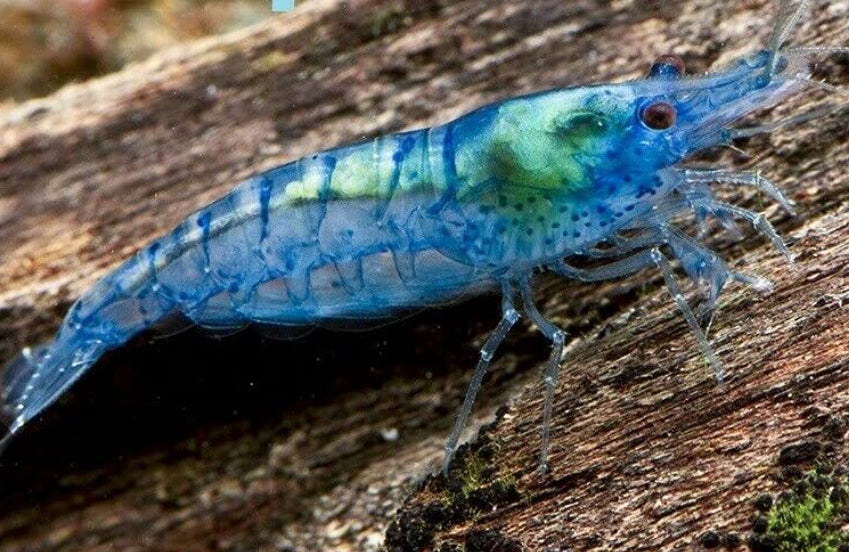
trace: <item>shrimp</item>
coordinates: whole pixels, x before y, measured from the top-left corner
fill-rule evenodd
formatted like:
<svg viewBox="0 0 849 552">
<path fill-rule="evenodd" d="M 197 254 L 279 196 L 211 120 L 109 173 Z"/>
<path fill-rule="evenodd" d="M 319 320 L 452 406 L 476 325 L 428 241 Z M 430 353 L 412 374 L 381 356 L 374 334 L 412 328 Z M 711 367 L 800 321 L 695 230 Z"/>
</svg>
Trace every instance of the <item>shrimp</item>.
<svg viewBox="0 0 849 552">
<path fill-rule="evenodd" d="M 143 249 L 89 289 L 71 307 L 53 340 L 39 347 L 25 350 L 5 368 L 0 398 L 6 443 L 71 387 L 106 351 L 119 347 L 135 335 L 180 312 L 201 327 L 224 329 L 252 323 L 304 327 L 336 320 L 388 318 L 403 310 L 449 302 L 463 296 L 499 289 L 502 299 L 502 319 L 484 344 L 462 406 L 445 447 L 443 469 L 449 466 L 492 358 L 520 315 L 516 304 L 553 345 L 544 369 L 545 394 L 539 465 L 547 470 L 553 397 L 568 335 L 539 312 L 532 299 L 532 275 L 543 269 L 587 283 L 619 278 L 650 268 L 658 270 L 719 383 L 725 372 L 677 281 L 670 258 L 706 293 L 706 311 L 711 313 L 725 284 L 732 280 L 765 292 L 770 286 L 766 279 L 734 271 L 717 255 L 674 223 L 692 211 L 700 222 L 712 218 L 727 226 L 742 218 L 767 237 L 789 260 L 793 257 L 769 222 L 761 215 L 716 199 L 712 183 L 760 189 L 791 211 L 792 204 L 777 187 L 757 173 L 736 172 L 722 168 L 681 166 L 695 153 L 817 116 L 812 114 L 750 128 L 732 128 L 737 120 L 815 83 L 809 79 L 808 62 L 820 49 L 783 49 L 784 43 L 810 3 L 780 0 L 776 25 L 767 48 L 702 77 L 685 77 L 681 58 L 665 55 L 654 63 L 648 78 L 631 82 L 556 89 L 489 104 L 440 126 L 400 133 L 311 155 L 250 178 Z M 590 259 L 591 263 L 574 265 L 574 258 Z"/>
</svg>

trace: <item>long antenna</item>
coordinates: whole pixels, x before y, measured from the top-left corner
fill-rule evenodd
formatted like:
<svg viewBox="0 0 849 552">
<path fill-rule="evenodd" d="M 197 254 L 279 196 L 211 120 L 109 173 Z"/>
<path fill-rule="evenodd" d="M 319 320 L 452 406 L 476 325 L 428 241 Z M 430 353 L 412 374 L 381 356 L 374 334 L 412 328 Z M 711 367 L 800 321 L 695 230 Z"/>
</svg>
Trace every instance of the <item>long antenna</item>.
<svg viewBox="0 0 849 552">
<path fill-rule="evenodd" d="M 775 69 L 777 62 L 779 50 L 785 42 L 790 34 L 799 23 L 803 15 L 807 10 L 812 0 L 801 0 L 798 5 L 794 8 L 792 0 L 780 0 L 773 31 L 768 43 L 768 47 L 770 54 L 769 60 L 767 66 L 767 75 L 771 76 Z"/>
</svg>

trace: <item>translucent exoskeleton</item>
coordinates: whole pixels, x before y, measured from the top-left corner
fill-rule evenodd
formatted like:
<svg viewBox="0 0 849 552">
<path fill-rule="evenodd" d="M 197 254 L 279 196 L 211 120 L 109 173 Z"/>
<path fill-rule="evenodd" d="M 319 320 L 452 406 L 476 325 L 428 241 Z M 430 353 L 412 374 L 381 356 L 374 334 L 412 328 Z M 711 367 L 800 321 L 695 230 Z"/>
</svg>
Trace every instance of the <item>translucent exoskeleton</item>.
<svg viewBox="0 0 849 552">
<path fill-rule="evenodd" d="M 687 77 L 679 57 L 660 57 L 647 78 L 631 82 L 556 89 L 490 104 L 438 127 L 400 133 L 311 155 L 250 178 L 146 247 L 93 286 L 73 305 L 52 342 L 23 352 L 5 368 L 2 383 L 2 421 L 7 427 L 4 443 L 64 393 L 106 351 L 120 346 L 133 336 L 179 312 L 205 328 L 231 328 L 253 323 L 303 327 L 343 319 L 387 318 L 401 310 L 447 302 L 463 295 L 501 289 L 504 316 L 485 344 L 445 452 L 444 467 L 451 461 L 489 365 L 499 346 L 522 313 L 552 342 L 551 355 L 544 369 L 545 395 L 539 463 L 547 467 L 553 399 L 567 336 L 534 306 L 530 277 L 543 268 L 569 278 L 591 282 L 623 277 L 648 268 L 658 269 L 719 382 L 724 378 L 723 368 L 677 282 L 670 257 L 706 294 L 702 315 L 710 315 L 726 282 L 737 281 L 762 291 L 771 288 L 767 280 L 731 270 L 722 259 L 675 224 L 689 212 L 702 224 L 712 218 L 730 229 L 738 219 L 748 222 L 791 260 L 782 240 L 764 216 L 716 199 L 713 185 L 747 186 L 764 192 L 792 212 L 792 203 L 761 174 L 685 164 L 695 153 L 824 114 L 821 110 L 754 127 L 733 128 L 735 121 L 809 86 L 838 91 L 809 79 L 810 58 L 817 53 L 846 52 L 843 48 L 784 48 L 785 40 L 801 20 L 809 1 L 780 1 L 775 28 L 767 47 L 705 76 Z"/>
</svg>

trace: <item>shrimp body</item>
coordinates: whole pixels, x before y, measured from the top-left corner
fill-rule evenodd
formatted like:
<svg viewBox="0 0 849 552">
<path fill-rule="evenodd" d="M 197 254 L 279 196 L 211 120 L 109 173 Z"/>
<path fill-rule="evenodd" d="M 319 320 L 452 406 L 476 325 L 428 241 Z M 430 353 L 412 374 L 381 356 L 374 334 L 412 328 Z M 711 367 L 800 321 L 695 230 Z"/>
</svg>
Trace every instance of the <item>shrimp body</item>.
<svg viewBox="0 0 849 552">
<path fill-rule="evenodd" d="M 248 179 L 220 200 L 195 213 L 167 235 L 150 244 L 96 284 L 73 305 L 52 345 L 21 357 L 22 368 L 7 371 L 15 380 L 4 385 L 5 408 L 14 412 L 13 430 L 40 412 L 102 354 L 178 311 L 204 327 L 227 328 L 250 322 L 285 325 L 309 325 L 331 320 L 387 317 L 398 310 L 450 301 L 457 296 L 496 287 L 500 278 L 576 252 L 603 238 L 612 221 L 635 207 L 623 204 L 630 192 L 599 197 L 593 186 L 615 186 L 616 174 L 628 161 L 602 167 L 601 161 L 615 157 L 604 135 L 606 121 L 588 110 L 592 105 L 603 110 L 613 97 L 631 95 L 626 86 L 556 91 L 488 106 L 440 127 L 397 134 L 312 155 Z M 629 190 L 651 189 L 652 179 L 639 172 Z M 530 140 L 521 140 L 524 132 L 534 133 Z"/>
<path fill-rule="evenodd" d="M 730 142 L 740 131 L 727 127 L 742 116 L 776 102 L 806 84 L 808 56 L 780 51 L 788 27 L 798 20 L 793 9 L 780 18 L 772 46 L 708 76 L 686 79 L 673 60 L 658 61 L 647 79 L 624 83 L 552 90 L 488 105 L 441 126 L 391 135 L 312 155 L 252 177 L 142 250 L 92 287 L 72 306 L 53 342 L 22 354 L 6 368 L 2 388 L 2 416 L 12 436 L 59 397 L 104 353 L 177 312 L 208 328 L 230 328 L 253 322 L 296 327 L 336 320 L 384 318 L 405 309 L 447 302 L 460 296 L 497 288 L 503 291 L 503 319 L 483 348 L 469 392 L 445 451 L 448 465 L 484 374 L 498 345 L 518 318 L 512 296 L 520 294 L 526 314 L 554 344 L 546 371 L 547 394 L 541 461 L 545 465 L 553 389 L 566 335 L 542 316 L 531 299 L 530 275 L 543 267 L 571 278 L 590 281 L 620 277 L 648 267 L 659 268 L 719 379 L 722 369 L 679 291 L 661 248 L 671 251 L 693 282 L 706 283 L 710 308 L 729 278 L 765 289 L 765 281 L 729 270 L 721 259 L 673 226 L 670 219 L 688 211 L 727 223 L 731 217 L 745 218 L 786 252 L 781 241 L 763 217 L 715 200 L 707 185 L 713 181 L 756 186 L 787 205 L 786 198 L 765 180 L 718 169 L 689 169 L 676 166 L 694 152 Z M 564 260 L 576 256 L 607 263 L 593 268 L 575 268 Z"/>
</svg>

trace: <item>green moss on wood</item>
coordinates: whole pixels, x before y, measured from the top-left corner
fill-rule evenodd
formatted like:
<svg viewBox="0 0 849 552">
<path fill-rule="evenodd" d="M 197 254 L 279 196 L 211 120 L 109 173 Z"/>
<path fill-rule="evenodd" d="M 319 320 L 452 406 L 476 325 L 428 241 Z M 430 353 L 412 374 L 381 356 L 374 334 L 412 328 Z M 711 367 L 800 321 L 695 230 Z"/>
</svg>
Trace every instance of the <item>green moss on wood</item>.
<svg viewBox="0 0 849 552">
<path fill-rule="evenodd" d="M 767 538 L 777 552 L 840 552 L 847 538 L 840 530 L 841 523 L 845 519 L 849 505 L 847 501 L 849 490 L 845 476 L 826 475 L 811 471 L 796 486 L 796 492 L 783 494 L 768 514 Z"/>
</svg>

